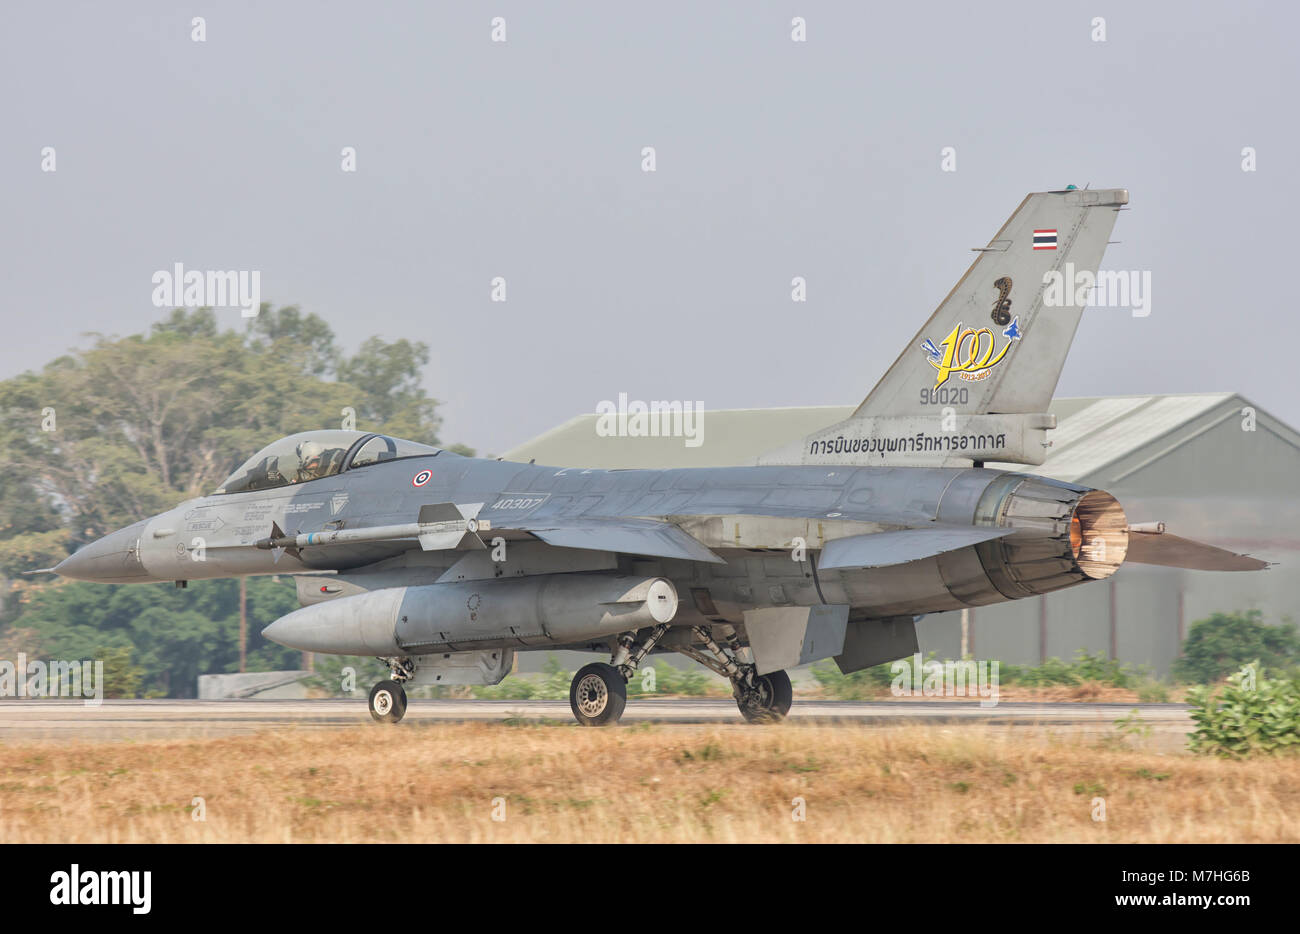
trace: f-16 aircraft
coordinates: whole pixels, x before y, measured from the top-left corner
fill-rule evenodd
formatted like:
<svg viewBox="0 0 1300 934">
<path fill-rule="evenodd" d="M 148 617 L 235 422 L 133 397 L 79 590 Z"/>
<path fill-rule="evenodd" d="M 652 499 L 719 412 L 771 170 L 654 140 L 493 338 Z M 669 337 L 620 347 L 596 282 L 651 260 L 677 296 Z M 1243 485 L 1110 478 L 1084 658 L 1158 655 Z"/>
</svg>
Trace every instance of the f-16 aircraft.
<svg viewBox="0 0 1300 934">
<path fill-rule="evenodd" d="M 515 651 L 569 649 L 609 654 L 575 673 L 569 693 L 573 714 L 582 725 L 613 725 L 625 710 L 627 683 L 649 652 L 679 652 L 729 679 L 742 716 L 760 722 L 784 718 L 792 704 L 789 668 L 830 657 L 847 673 L 917 652 L 916 620 L 922 615 L 1024 598 L 1107 578 L 1127 561 L 1208 570 L 1256 570 L 1266 562 L 1166 534 L 1161 523 L 1131 524 L 1114 496 L 1098 490 L 986 464 L 1041 465 L 1056 421 L 1046 411 L 1088 296 L 1051 288 L 1063 269 L 1094 276 L 1127 191 L 1069 189 L 1028 195 L 849 419 L 777 449 L 753 465 L 724 468 L 595 470 L 477 459 L 377 433 L 313 430 L 274 442 L 241 465 L 216 492 L 106 536 L 71 555 L 53 570 L 66 577 L 110 583 L 176 581 L 244 575 L 293 574 L 302 606 L 264 628 L 266 638 L 303 651 L 379 657 L 392 673 L 369 692 L 370 713 L 378 721 L 397 722 L 408 708 L 404 684 L 496 684 L 511 670 Z"/>
</svg>

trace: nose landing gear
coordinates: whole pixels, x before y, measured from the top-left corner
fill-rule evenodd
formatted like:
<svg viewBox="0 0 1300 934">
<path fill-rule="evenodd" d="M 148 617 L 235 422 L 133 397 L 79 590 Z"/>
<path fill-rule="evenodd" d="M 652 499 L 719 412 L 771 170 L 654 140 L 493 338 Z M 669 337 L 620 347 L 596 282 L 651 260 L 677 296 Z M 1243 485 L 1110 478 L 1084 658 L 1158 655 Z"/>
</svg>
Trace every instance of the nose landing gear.
<svg viewBox="0 0 1300 934">
<path fill-rule="evenodd" d="M 415 676 L 415 664 L 411 658 L 385 658 L 380 660 L 389 665 L 392 675 L 391 679 L 378 682 L 371 690 L 369 696 L 369 708 L 372 718 L 379 722 L 396 723 L 402 719 L 407 709 L 407 696 L 402 684 Z"/>
<path fill-rule="evenodd" d="M 401 720 L 407 710 L 407 698 L 405 690 L 398 682 L 391 680 L 384 680 L 377 683 L 371 690 L 369 696 L 369 708 L 372 718 L 380 722 L 396 723 Z"/>
</svg>

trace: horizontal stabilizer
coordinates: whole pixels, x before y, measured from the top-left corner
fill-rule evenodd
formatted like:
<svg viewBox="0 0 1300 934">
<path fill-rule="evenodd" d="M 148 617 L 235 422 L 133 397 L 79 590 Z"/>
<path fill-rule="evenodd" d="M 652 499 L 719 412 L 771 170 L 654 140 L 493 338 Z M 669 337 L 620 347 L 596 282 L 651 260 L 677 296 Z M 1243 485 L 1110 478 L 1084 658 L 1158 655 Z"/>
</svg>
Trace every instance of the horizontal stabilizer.
<svg viewBox="0 0 1300 934">
<path fill-rule="evenodd" d="M 1142 531 L 1130 528 L 1125 562 L 1188 569 L 1218 571 L 1249 571 L 1265 569 L 1269 566 L 1269 562 L 1177 536 L 1166 533 Z"/>
<path fill-rule="evenodd" d="M 717 563 L 726 563 L 696 539 L 675 525 L 650 520 L 632 519 L 603 520 L 589 519 L 571 520 L 530 520 L 509 527 L 529 532 L 539 539 L 553 546 Z"/>
<path fill-rule="evenodd" d="M 1008 528 L 978 527 L 935 527 L 915 529 L 906 529 L 854 536 L 828 542 L 822 550 L 818 570 L 846 568 L 867 568 L 897 565 L 988 541 L 1011 534 L 1015 530 Z"/>
</svg>

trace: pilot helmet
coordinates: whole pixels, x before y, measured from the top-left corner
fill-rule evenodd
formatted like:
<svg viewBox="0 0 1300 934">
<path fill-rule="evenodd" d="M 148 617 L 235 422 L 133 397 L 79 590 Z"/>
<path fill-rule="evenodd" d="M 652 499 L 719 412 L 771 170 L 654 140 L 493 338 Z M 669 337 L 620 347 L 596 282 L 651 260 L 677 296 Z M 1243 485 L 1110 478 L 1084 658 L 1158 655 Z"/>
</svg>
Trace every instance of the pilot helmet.
<svg viewBox="0 0 1300 934">
<path fill-rule="evenodd" d="M 324 447 L 321 443 L 311 440 L 305 440 L 297 445 L 296 452 L 302 467 L 308 469 L 314 469 L 319 466 L 321 457 L 324 452 Z"/>
</svg>

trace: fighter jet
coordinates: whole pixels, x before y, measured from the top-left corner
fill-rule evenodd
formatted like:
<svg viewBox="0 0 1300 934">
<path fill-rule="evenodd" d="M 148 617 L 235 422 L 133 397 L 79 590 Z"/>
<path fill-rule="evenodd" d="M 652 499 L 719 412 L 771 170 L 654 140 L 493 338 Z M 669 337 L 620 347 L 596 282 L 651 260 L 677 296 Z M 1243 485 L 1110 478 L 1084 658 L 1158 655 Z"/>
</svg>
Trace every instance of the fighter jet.
<svg viewBox="0 0 1300 934">
<path fill-rule="evenodd" d="M 679 652 L 729 679 L 742 716 L 755 723 L 786 716 L 793 700 L 787 669 L 830 657 L 847 673 L 917 652 L 915 621 L 928 614 L 1030 597 L 1107 578 L 1127 561 L 1208 570 L 1256 570 L 1267 562 L 1168 535 L 1160 523 L 1131 524 L 1119 502 L 1107 492 L 988 464 L 1041 465 L 1055 421 L 1046 411 L 1084 308 L 1047 300 L 1046 283 L 1067 263 L 1095 274 L 1127 190 L 1064 190 L 1028 195 L 850 418 L 739 467 L 661 470 L 568 468 L 473 458 L 377 433 L 315 430 L 275 441 L 243 464 L 215 492 L 97 540 L 53 569 L 65 577 L 112 583 L 176 581 L 244 575 L 294 574 L 301 607 L 266 626 L 265 637 L 303 651 L 379 657 L 392 673 L 369 692 L 369 711 L 376 721 L 398 722 L 408 706 L 404 684 L 496 684 L 511 670 L 515 651 L 573 649 L 609 655 L 575 673 L 569 694 L 573 715 L 585 726 L 613 725 L 624 712 L 627 683 L 650 652 Z"/>
</svg>

